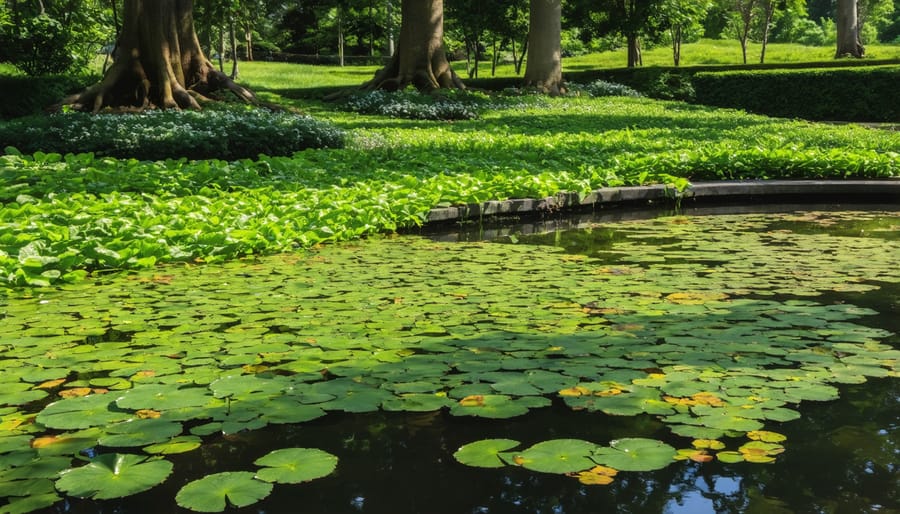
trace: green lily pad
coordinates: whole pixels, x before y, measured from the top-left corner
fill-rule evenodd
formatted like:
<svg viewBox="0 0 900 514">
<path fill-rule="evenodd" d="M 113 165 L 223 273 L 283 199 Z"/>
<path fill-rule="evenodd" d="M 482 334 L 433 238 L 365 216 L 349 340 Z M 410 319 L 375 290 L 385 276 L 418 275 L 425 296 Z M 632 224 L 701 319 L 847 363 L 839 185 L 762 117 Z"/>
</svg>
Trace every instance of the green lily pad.
<svg viewBox="0 0 900 514">
<path fill-rule="evenodd" d="M 273 484 L 256 479 L 253 472 L 224 472 L 210 475 L 203 478 L 189 483 L 180 489 L 176 496 L 176 501 L 179 506 L 198 512 L 222 512 L 229 506 L 240 508 L 253 504 L 268 496 L 273 488 Z"/>
<path fill-rule="evenodd" d="M 62 400 L 50 404 L 38 414 L 36 421 L 45 427 L 64 430 L 81 429 L 108 425 L 130 419 L 132 414 L 117 409 L 115 405 L 115 397 L 108 394 L 98 394 Z"/>
<path fill-rule="evenodd" d="M 52 506 L 61 500 L 58 494 L 53 492 L 31 495 L 24 497 L 17 497 L 9 499 L 9 503 L 0 507 L 0 514 L 26 514 L 43 509 L 48 508 Z"/>
<path fill-rule="evenodd" d="M 677 453 L 676 449 L 660 441 L 643 438 L 623 438 L 611 442 L 609 447 L 601 447 L 594 452 L 593 457 L 596 462 L 622 471 L 651 471 L 664 468 L 672 463 Z"/>
<path fill-rule="evenodd" d="M 450 413 L 457 416 L 474 416 L 487 418 L 500 419 L 510 418 L 526 414 L 529 410 L 528 405 L 509 396 L 503 395 L 480 394 L 467 396 L 451 406 Z"/>
<path fill-rule="evenodd" d="M 213 397 L 209 389 L 194 387 L 181 387 L 177 384 L 165 385 L 139 385 L 125 392 L 115 401 L 119 408 L 136 410 L 149 409 L 160 411 L 192 407 L 202 407 L 210 403 Z"/>
<path fill-rule="evenodd" d="M 171 462 L 163 460 L 150 460 L 143 456 L 113 453 L 99 456 L 86 465 L 61 472 L 56 488 L 72 496 L 83 498 L 105 499 L 120 498 L 148 490 L 163 482 L 171 474 L 173 467 Z"/>
<path fill-rule="evenodd" d="M 329 453 L 318 449 L 306 448 L 288 448 L 274 451 L 258 459 L 253 464 L 264 467 L 257 472 L 256 478 L 266 482 L 295 484 L 309 481 L 329 475 L 335 470 L 339 458 Z"/>
<path fill-rule="evenodd" d="M 165 441 L 181 433 L 183 428 L 181 423 L 160 419 L 135 419 L 109 426 L 106 430 L 107 434 L 99 439 L 100 444 L 107 447 L 129 447 L 144 446 Z"/>
<path fill-rule="evenodd" d="M 160 455 L 165 455 L 186 453 L 200 447 L 203 440 L 199 437 L 191 435 L 175 437 L 167 441 L 151 445 L 143 448 L 143 451 L 149 454 Z"/>
<path fill-rule="evenodd" d="M 506 465 L 499 456 L 500 453 L 505 452 L 519 445 L 519 441 L 507 439 L 487 439 L 463 445 L 453 455 L 458 462 L 471 466 L 487 468 L 500 468 Z"/>
<path fill-rule="evenodd" d="M 581 471 L 591 468 L 597 464 L 590 458 L 601 448 L 597 445 L 588 441 L 576 439 L 558 439 L 540 442 L 521 452 L 508 453 L 503 456 L 507 461 L 531 470 L 548 473 L 567 473 Z"/>
</svg>

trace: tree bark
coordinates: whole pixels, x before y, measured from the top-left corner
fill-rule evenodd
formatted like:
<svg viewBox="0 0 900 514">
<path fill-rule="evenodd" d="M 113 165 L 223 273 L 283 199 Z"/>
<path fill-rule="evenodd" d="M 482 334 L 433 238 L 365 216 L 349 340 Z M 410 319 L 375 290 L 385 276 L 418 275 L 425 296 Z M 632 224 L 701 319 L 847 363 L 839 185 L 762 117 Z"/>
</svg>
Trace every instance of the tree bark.
<svg viewBox="0 0 900 514">
<path fill-rule="evenodd" d="M 561 0 L 531 0 L 529 16 L 529 38 L 527 54 L 527 61 L 524 82 L 526 87 L 535 87 L 544 92 L 555 96 L 566 92 L 566 88 L 562 77 L 561 24 Z"/>
<path fill-rule="evenodd" d="M 835 58 L 845 57 L 849 56 L 859 58 L 864 57 L 865 53 L 864 48 L 860 40 L 859 29 L 858 6 L 858 0 L 838 0 L 836 10 L 837 48 Z"/>
<path fill-rule="evenodd" d="M 227 89 L 248 103 L 256 101 L 253 93 L 237 84 L 213 66 L 203 53 L 194 28 L 192 12 L 193 0 L 125 0 L 122 31 L 119 37 L 114 61 L 101 82 L 62 102 L 76 109 L 97 112 L 104 108 L 144 109 L 149 108 L 199 108 L 198 100 L 202 100 L 214 90 Z"/>
<path fill-rule="evenodd" d="M 443 43 L 443 0 L 403 0 L 401 7 L 401 26 L 397 48 L 389 64 L 375 74 L 374 78 L 361 87 L 367 90 L 383 89 L 388 90 L 400 90 L 411 84 L 421 92 L 429 92 L 442 88 L 454 88 L 465 89 L 463 83 L 452 69 L 446 56 Z"/>
<path fill-rule="evenodd" d="M 642 66 L 642 56 L 640 44 L 640 39 L 637 33 L 626 35 L 627 53 L 627 67 L 632 68 Z"/>
</svg>

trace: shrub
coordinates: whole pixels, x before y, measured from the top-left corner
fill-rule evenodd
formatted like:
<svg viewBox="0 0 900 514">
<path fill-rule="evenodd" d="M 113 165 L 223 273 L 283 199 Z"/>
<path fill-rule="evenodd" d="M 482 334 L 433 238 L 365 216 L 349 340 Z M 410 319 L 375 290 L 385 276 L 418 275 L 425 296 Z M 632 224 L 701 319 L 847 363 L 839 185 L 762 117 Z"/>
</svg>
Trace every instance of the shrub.
<svg viewBox="0 0 900 514">
<path fill-rule="evenodd" d="M 640 93 L 631 87 L 621 84 L 598 79 L 584 86 L 584 90 L 592 97 L 612 96 L 617 96 L 640 97 Z"/>
<path fill-rule="evenodd" d="M 820 69 L 737 71 L 709 73 L 697 73 L 693 78 L 697 102 L 708 105 L 739 108 L 758 113 L 775 116 L 816 120 L 884 122 L 900 122 L 900 103 L 897 99 L 897 85 L 900 81 L 900 67 L 894 66 L 837 68 Z"/>
<path fill-rule="evenodd" d="M 655 81 L 651 83 L 647 89 L 647 94 L 653 98 L 690 101 L 694 99 L 695 95 L 694 87 L 689 77 L 678 73 L 662 72 Z"/>
<path fill-rule="evenodd" d="M 447 94 L 435 95 L 426 95 L 411 91 L 390 92 L 382 90 L 359 92 L 354 94 L 342 105 L 345 110 L 362 114 L 374 114 L 395 118 L 429 120 L 466 120 L 478 118 L 477 106 L 478 100 L 460 95 Z"/>
<path fill-rule="evenodd" d="M 65 113 L 48 116 L 31 116 L 0 124 L 0 147 L 12 146 L 25 153 L 41 151 L 64 154 L 92 152 L 97 155 L 148 160 L 175 158 L 203 159 L 214 158 L 231 160 L 256 157 L 260 154 L 273 156 L 288 155 L 307 148 L 343 147 L 345 134 L 332 124 L 306 116 L 241 106 L 217 106 L 201 111 L 150 111 L 138 114 L 105 114 Z"/>
<path fill-rule="evenodd" d="M 53 76 L 32 77 L 20 76 L 0 76 L 0 91 L 4 91 L 0 98 L 0 119 L 9 119 L 41 113 L 47 107 L 60 101 L 67 96 L 77 92 L 84 88 L 84 84 L 95 82 L 97 78 L 78 76 L 53 75 Z"/>
</svg>

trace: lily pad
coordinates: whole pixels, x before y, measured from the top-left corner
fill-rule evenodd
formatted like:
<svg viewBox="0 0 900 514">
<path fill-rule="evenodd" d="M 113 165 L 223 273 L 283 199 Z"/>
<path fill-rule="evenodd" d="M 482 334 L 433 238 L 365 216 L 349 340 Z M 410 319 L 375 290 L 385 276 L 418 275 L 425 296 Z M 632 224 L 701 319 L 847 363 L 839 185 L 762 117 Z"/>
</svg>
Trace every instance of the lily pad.
<svg viewBox="0 0 900 514">
<path fill-rule="evenodd" d="M 255 474 L 251 472 L 224 472 L 210 475 L 203 478 L 189 483 L 180 489 L 176 496 L 176 501 L 179 506 L 198 512 L 223 512 L 228 506 L 239 507 L 244 507 L 255 503 L 268 496 L 274 488 L 272 484 L 255 478 Z"/>
<path fill-rule="evenodd" d="M 266 482 L 295 484 L 309 481 L 326 476 L 332 473 L 337 466 L 338 458 L 331 454 L 322 450 L 309 448 L 288 448 L 274 451 L 258 459 L 253 463 L 264 468 L 257 472 L 256 478 Z"/>
<path fill-rule="evenodd" d="M 506 465 L 499 456 L 500 453 L 505 452 L 519 445 L 519 441 L 508 439 L 487 439 L 463 445 L 453 455 L 456 460 L 463 464 L 471 466 L 487 468 L 500 468 Z"/>
<path fill-rule="evenodd" d="M 164 460 L 149 460 L 144 456 L 114 453 L 100 455 L 84 466 L 63 471 L 56 483 L 57 489 L 72 496 L 83 498 L 105 499 L 120 498 L 148 490 L 163 482 L 171 474 L 173 467 L 171 462 Z"/>
<path fill-rule="evenodd" d="M 588 469 L 597 464 L 590 458 L 599 449 L 598 445 L 591 442 L 578 439 L 557 439 L 540 442 L 521 452 L 508 453 L 503 456 L 506 460 L 530 470 L 548 473 L 565 473 L 576 472 Z"/>
<path fill-rule="evenodd" d="M 664 468 L 672 463 L 677 453 L 676 449 L 667 444 L 657 440 L 642 438 L 623 438 L 611 442 L 609 447 L 601 447 L 595 451 L 593 457 L 596 462 L 623 471 L 651 471 Z"/>
<path fill-rule="evenodd" d="M 87 396 L 61 400 L 50 404 L 41 411 L 36 418 L 37 422 L 49 428 L 68 430 L 102 426 L 131 419 L 132 415 L 115 407 L 115 397 L 108 394 L 97 394 Z"/>
<path fill-rule="evenodd" d="M 98 440 L 101 445 L 109 447 L 129 447 L 144 446 L 165 441 L 181 433 L 182 429 L 181 423 L 151 418 L 131 420 L 109 426 L 106 430 L 107 434 Z"/>
</svg>

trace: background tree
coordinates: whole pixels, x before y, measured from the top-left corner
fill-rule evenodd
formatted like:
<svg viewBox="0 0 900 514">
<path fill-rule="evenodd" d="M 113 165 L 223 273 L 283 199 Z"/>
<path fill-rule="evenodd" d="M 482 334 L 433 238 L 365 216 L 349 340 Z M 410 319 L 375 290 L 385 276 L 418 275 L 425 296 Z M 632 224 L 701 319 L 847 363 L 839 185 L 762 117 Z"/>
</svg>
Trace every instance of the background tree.
<svg viewBox="0 0 900 514">
<path fill-rule="evenodd" d="M 847 56 L 860 58 L 864 56 L 865 52 L 864 48 L 860 39 L 860 29 L 858 13 L 858 0 L 837 0 L 835 17 L 837 33 L 837 43 L 836 58 L 845 57 Z"/>
<path fill-rule="evenodd" d="M 561 20 L 561 0 L 530 0 L 528 55 L 524 80 L 526 86 L 535 87 L 543 92 L 558 95 L 566 91 L 562 77 Z"/>
<path fill-rule="evenodd" d="M 775 22 L 778 17 L 788 12 L 797 13 L 805 17 L 806 13 L 806 9 L 805 0 L 759 0 L 758 8 L 760 12 L 759 18 L 760 22 L 760 28 L 759 28 L 761 48 L 760 55 L 760 64 L 764 63 L 766 51 L 772 29 Z"/>
<path fill-rule="evenodd" d="M 245 101 L 255 101 L 254 95 L 219 71 L 209 62 L 202 50 L 194 28 L 192 0 L 124 0 L 122 31 L 118 39 L 114 62 L 101 82 L 64 101 L 77 109 L 97 111 L 105 107 L 122 108 L 199 108 L 199 101 L 216 89 L 228 89 Z"/>
<path fill-rule="evenodd" d="M 464 89 L 464 85 L 451 67 L 447 59 L 443 42 L 443 0 L 403 0 L 401 7 L 401 27 L 397 49 L 388 65 L 376 73 L 374 78 L 363 85 L 363 89 L 376 89 L 399 90 L 411 85 L 424 92 L 429 92 L 441 88 L 457 88 Z"/>
<path fill-rule="evenodd" d="M 593 38 L 614 34 L 621 34 L 625 39 L 627 50 L 627 67 L 634 67 L 642 65 L 641 46 L 641 36 L 656 37 L 661 30 L 661 18 L 658 14 L 661 0 L 571 0 L 566 2 L 567 8 L 567 19 L 572 20 L 580 20 L 576 23 L 582 28 L 582 37 Z"/>
<path fill-rule="evenodd" d="M 27 74 L 34 75 L 83 71 L 94 57 L 114 39 L 114 24 L 109 6 L 98 0 L 43 0 L 39 1 L 24 1 L 0 2 L 0 62 L 8 62 Z"/>
<path fill-rule="evenodd" d="M 673 51 L 673 62 L 676 67 L 680 65 L 682 43 L 689 32 L 699 32 L 702 28 L 701 23 L 706 16 L 712 4 L 711 0 L 665 0 L 659 4 L 659 14 L 663 26 L 667 27 Z"/>
</svg>

